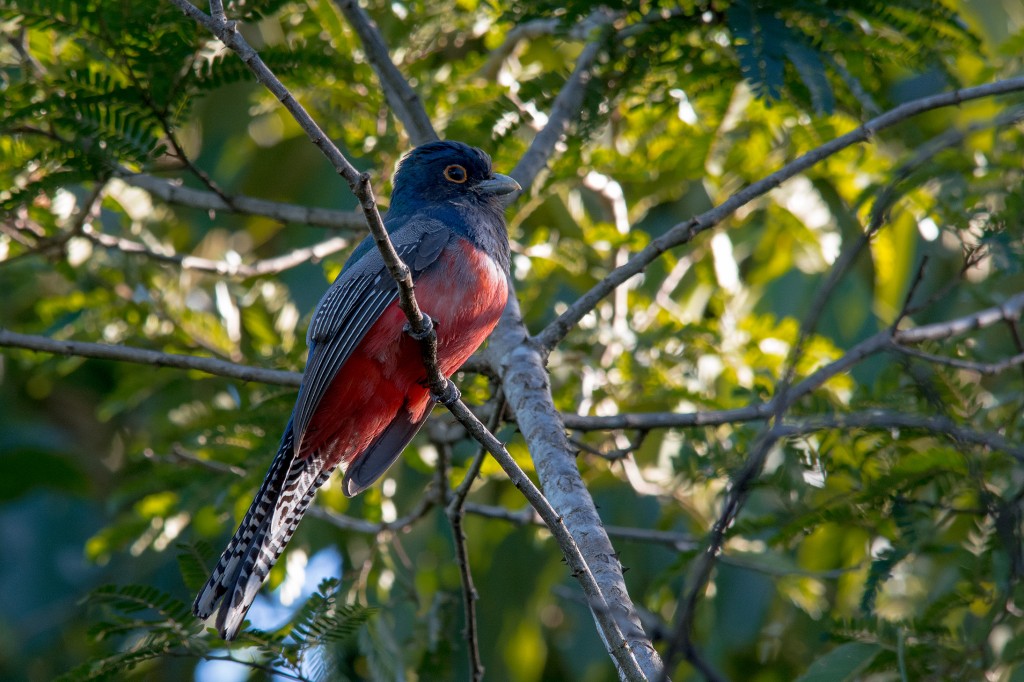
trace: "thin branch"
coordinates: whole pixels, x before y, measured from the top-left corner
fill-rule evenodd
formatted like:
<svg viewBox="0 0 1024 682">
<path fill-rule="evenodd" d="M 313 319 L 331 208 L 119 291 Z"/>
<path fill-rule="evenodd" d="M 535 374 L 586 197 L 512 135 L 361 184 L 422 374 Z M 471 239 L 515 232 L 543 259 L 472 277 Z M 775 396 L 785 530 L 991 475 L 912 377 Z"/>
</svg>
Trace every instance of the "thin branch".
<svg viewBox="0 0 1024 682">
<path fill-rule="evenodd" d="M 77 356 L 199 371 L 214 375 L 237 379 L 298 388 L 302 377 L 300 373 L 260 368 L 209 358 L 167 353 L 125 346 L 76 341 L 58 340 L 43 336 L 21 334 L 0 328 L 0 347 L 13 347 L 67 356 Z"/>
<path fill-rule="evenodd" d="M 1024 464 L 1024 446 L 1019 445 L 996 433 L 979 432 L 962 426 L 947 417 L 928 416 L 902 413 L 885 410 L 868 410 L 870 411 L 814 417 L 786 422 L 773 428 L 772 435 L 778 438 L 788 438 L 826 430 L 841 429 L 899 429 L 918 430 L 947 436 L 953 440 L 1007 453 Z"/>
<path fill-rule="evenodd" d="M 383 532 L 403 532 L 407 530 L 416 522 L 424 517 L 438 502 L 436 496 L 426 494 L 421 497 L 415 508 L 404 516 L 389 522 L 372 522 L 342 515 L 318 505 L 311 506 L 307 513 L 311 516 L 321 519 L 342 530 L 350 531 L 374 535 L 378 535 Z"/>
<path fill-rule="evenodd" d="M 498 75 L 504 63 L 512 54 L 521 42 L 534 40 L 543 36 L 555 33 L 560 23 L 558 18 L 546 18 L 544 19 L 535 19 L 516 26 L 506 34 L 504 41 L 490 53 L 487 60 L 478 72 L 481 77 L 487 80 L 494 80 Z"/>
<path fill-rule="evenodd" d="M 388 48 L 378 27 L 356 0 L 334 0 L 334 3 L 346 18 L 357 34 L 363 46 L 367 59 L 377 75 L 386 99 L 391 110 L 403 125 L 413 145 L 418 146 L 438 138 L 419 96 L 391 60 Z"/>
<path fill-rule="evenodd" d="M 620 526 L 605 526 L 608 535 L 628 540 L 664 545 L 679 551 L 691 551 L 697 547 L 697 542 L 691 535 L 681 532 L 650 530 L 652 529 Z M 465 512 L 488 518 L 502 520 L 517 525 L 531 525 L 541 526 L 545 525 L 534 509 L 528 506 L 516 511 L 510 510 L 503 507 L 467 502 L 465 506 Z"/>
<path fill-rule="evenodd" d="M 1012 323 L 1020 319 L 1024 308 L 1024 291 L 1009 298 L 1001 304 L 948 321 L 919 326 L 914 328 L 896 331 L 893 337 L 895 342 L 902 344 L 944 340 L 952 337 L 958 336 L 1003 322 Z"/>
<path fill-rule="evenodd" d="M 238 466 L 230 465 L 214 460 L 203 459 L 188 451 L 176 443 L 172 447 L 169 455 L 159 455 L 150 448 L 144 448 L 142 455 L 151 461 L 172 463 L 177 465 L 183 463 L 201 467 L 220 474 L 229 474 L 239 477 L 243 477 L 247 474 L 246 470 Z"/>
<path fill-rule="evenodd" d="M 210 211 L 223 211 L 265 217 L 283 222 L 346 230 L 362 231 L 366 229 L 366 222 L 361 212 L 310 207 L 243 196 L 230 196 L 230 205 L 214 192 L 189 188 L 151 175 L 131 173 L 125 169 L 117 175 L 127 184 L 144 190 L 168 203 Z"/>
<path fill-rule="evenodd" d="M 473 483 L 479 474 L 487 451 L 481 446 L 469 467 L 462 483 L 453 491 L 445 509 L 446 515 L 451 525 L 463 591 L 465 622 L 465 636 L 472 680 L 479 682 L 483 679 L 485 669 L 480 658 L 478 627 L 475 605 L 479 597 L 473 581 L 469 560 L 466 537 L 463 526 L 465 502 Z M 505 405 L 504 397 L 499 391 L 495 399 L 494 410 L 487 426 L 488 430 L 493 433 L 500 424 Z"/>
<path fill-rule="evenodd" d="M 721 204 L 687 221 L 677 224 L 636 254 L 624 265 L 615 269 L 577 300 L 535 337 L 540 347 L 548 351 L 555 347 L 597 303 L 619 286 L 640 272 L 667 250 L 689 242 L 696 236 L 717 224 L 751 201 L 836 153 L 852 145 L 870 140 L 877 133 L 918 114 L 939 108 L 958 105 L 966 101 L 1024 90 L 1024 77 L 1016 77 L 978 86 L 918 99 L 899 106 L 865 123 L 859 127 L 805 154 L 773 173 L 739 191 Z"/>
<path fill-rule="evenodd" d="M 759 403 L 750 406 L 725 410 L 685 413 L 626 413 L 608 416 L 584 416 L 566 412 L 561 415 L 566 428 L 581 431 L 634 429 L 645 431 L 655 429 L 711 426 L 767 419 L 771 414 L 771 407 L 769 403 Z"/>
<path fill-rule="evenodd" d="M 1024 366 L 1024 352 L 1000 361 L 988 363 L 949 357 L 942 355 L 934 354 L 903 346 L 898 346 L 894 349 L 900 353 L 921 359 L 934 364 L 944 365 L 963 370 L 977 373 L 984 376 L 992 376 L 997 375 L 1012 367 Z"/>
<path fill-rule="evenodd" d="M 141 242 L 106 234 L 87 226 L 82 229 L 82 235 L 94 243 L 108 249 L 120 251 L 127 254 L 143 256 L 156 261 L 177 265 L 183 269 L 213 273 L 220 275 L 247 278 L 276 274 L 310 261 L 318 261 L 348 247 L 350 243 L 348 239 L 341 237 L 333 237 L 308 247 L 303 247 L 277 257 L 257 261 L 251 264 L 222 260 L 215 260 L 194 256 L 154 251 Z"/>
</svg>

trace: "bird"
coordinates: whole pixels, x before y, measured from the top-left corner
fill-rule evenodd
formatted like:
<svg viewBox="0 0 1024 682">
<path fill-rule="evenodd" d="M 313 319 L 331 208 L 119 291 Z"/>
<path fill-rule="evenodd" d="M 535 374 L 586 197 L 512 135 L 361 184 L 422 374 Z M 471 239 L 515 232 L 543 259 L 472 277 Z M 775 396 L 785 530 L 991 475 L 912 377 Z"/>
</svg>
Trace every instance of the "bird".
<svg viewBox="0 0 1024 682">
<path fill-rule="evenodd" d="M 223 640 L 235 639 L 263 582 L 291 538 L 315 494 L 339 466 L 343 471 L 342 492 L 350 498 L 367 489 L 393 464 L 424 423 L 438 397 L 431 394 L 418 341 L 406 332 L 406 318 L 398 305 L 398 287 L 370 236 L 360 243 L 314 309 L 307 335 L 308 356 L 296 403 L 269 471 L 239 526 L 193 604 L 193 615 L 206 622 L 216 610 L 215 626 Z M 396 251 L 411 270 L 417 301 L 437 333 L 437 368 L 450 378 L 493 331 L 507 303 L 510 254 L 505 216 L 506 195 L 522 189 L 513 178 L 493 171 L 490 157 L 480 149 L 455 141 L 433 141 L 413 148 L 398 163 L 388 210 L 382 220 Z"/>
</svg>

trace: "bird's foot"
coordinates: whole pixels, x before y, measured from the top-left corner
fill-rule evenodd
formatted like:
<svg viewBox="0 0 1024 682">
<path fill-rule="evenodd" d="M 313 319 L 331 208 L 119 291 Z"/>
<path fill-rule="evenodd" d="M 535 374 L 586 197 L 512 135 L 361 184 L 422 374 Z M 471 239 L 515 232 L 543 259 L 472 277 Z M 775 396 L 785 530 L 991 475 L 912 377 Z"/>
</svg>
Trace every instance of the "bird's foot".
<svg viewBox="0 0 1024 682">
<path fill-rule="evenodd" d="M 432 393 L 432 398 L 437 402 L 446 406 L 450 406 L 461 399 L 461 393 L 452 381 L 448 380 L 445 388 L 442 393 Z"/>
<path fill-rule="evenodd" d="M 421 313 L 424 326 L 422 333 L 414 330 L 409 322 L 406 322 L 403 328 L 403 331 L 417 341 L 421 341 L 427 338 L 434 330 L 435 326 L 430 316 L 425 313 Z"/>
</svg>

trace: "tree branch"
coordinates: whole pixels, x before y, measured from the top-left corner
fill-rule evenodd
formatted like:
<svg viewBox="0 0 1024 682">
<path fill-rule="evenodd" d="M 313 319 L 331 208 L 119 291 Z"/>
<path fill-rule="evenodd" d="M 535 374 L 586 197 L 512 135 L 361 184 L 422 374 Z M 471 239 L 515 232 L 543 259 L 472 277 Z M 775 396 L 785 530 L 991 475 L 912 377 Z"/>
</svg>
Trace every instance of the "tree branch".
<svg viewBox="0 0 1024 682">
<path fill-rule="evenodd" d="M 899 106 L 865 123 L 859 127 L 805 154 L 773 173 L 741 190 L 719 205 L 687 221 L 677 224 L 636 254 L 624 265 L 611 271 L 603 280 L 597 283 L 535 337 L 540 347 L 548 352 L 555 347 L 598 302 L 633 276 L 641 272 L 652 262 L 667 250 L 689 242 L 697 235 L 711 228 L 751 201 L 834 154 L 852 145 L 869 140 L 875 134 L 920 113 L 977 99 L 1024 90 L 1024 77 L 1018 77 L 914 100 Z"/>
<path fill-rule="evenodd" d="M 368 61 L 376 73 L 390 108 L 398 120 L 402 122 L 413 145 L 418 146 L 438 138 L 420 98 L 392 61 L 386 44 L 376 24 L 355 0 L 334 0 L 334 3 L 346 18 L 359 37 Z"/>
<path fill-rule="evenodd" d="M 247 381 L 252 381 L 298 388 L 301 382 L 301 373 L 258 368 L 210 358 L 167 353 L 132 347 L 76 341 L 64 341 L 42 336 L 21 334 L 0 328 L 0 347 L 11 347 L 44 352 L 58 355 L 77 356 L 190 370 L 196 370 L 210 374 Z"/>
<path fill-rule="evenodd" d="M 209 211 L 221 211 L 265 217 L 287 223 L 307 224 L 312 226 L 348 230 L 361 231 L 366 229 L 366 220 L 360 212 L 310 207 L 243 196 L 232 196 L 230 204 L 213 192 L 189 188 L 151 175 L 130 173 L 126 168 L 117 175 L 127 184 L 144 190 L 166 202 Z"/>
<path fill-rule="evenodd" d="M 303 247 L 277 257 L 257 261 L 251 264 L 221 260 L 214 260 L 196 256 L 156 252 L 140 242 L 106 234 L 86 225 L 81 231 L 83 236 L 99 246 L 132 255 L 137 255 L 161 262 L 177 265 L 183 269 L 212 273 L 220 275 L 249 278 L 276 274 L 310 261 L 317 261 L 349 247 L 349 240 L 342 237 L 333 237 L 308 247 Z"/>
<path fill-rule="evenodd" d="M 1024 447 L 1015 443 L 996 433 L 985 433 L 964 427 L 945 417 L 928 416 L 902 413 L 885 410 L 871 410 L 858 413 L 838 414 L 788 421 L 773 428 L 773 436 L 780 438 L 788 438 L 826 430 L 840 429 L 901 429 L 916 430 L 945 435 L 957 442 L 967 443 L 1006 453 L 1024 464 Z"/>
<path fill-rule="evenodd" d="M 527 443 L 547 499 L 557 512 L 558 520 L 564 519 L 574 541 L 589 563 L 602 595 L 609 595 L 616 610 L 615 615 L 627 632 L 627 647 L 636 658 L 645 680 L 659 676 L 662 669 L 660 658 L 643 629 L 625 584 L 619 562 L 590 495 L 583 483 L 575 463 L 574 451 L 568 442 L 558 413 L 554 406 L 542 356 L 529 337 L 521 318 L 517 299 L 511 295 L 501 321 L 491 338 L 487 353 L 502 379 L 503 390 L 516 416 L 516 420 Z M 597 621 L 607 615 L 603 601 L 591 611 Z M 602 632 L 607 647 L 611 652 L 617 645 Z"/>
<path fill-rule="evenodd" d="M 534 138 L 527 150 L 509 174 L 518 181 L 526 193 L 542 169 L 546 166 L 558 142 L 563 139 L 573 118 L 577 115 L 582 106 L 587 85 L 591 79 L 594 65 L 602 47 L 601 43 L 595 41 L 586 45 L 577 60 L 574 70 L 554 100 L 547 124 Z"/>
</svg>

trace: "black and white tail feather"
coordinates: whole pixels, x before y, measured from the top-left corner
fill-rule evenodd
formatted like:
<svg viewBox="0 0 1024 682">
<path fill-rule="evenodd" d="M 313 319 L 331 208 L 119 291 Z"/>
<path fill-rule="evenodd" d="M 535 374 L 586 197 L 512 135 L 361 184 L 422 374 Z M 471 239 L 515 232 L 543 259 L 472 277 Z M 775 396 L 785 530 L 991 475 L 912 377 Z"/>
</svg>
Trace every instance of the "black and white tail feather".
<svg viewBox="0 0 1024 682">
<path fill-rule="evenodd" d="M 235 638 L 258 591 L 295 531 L 318 489 L 327 481 L 335 467 L 322 470 L 324 460 L 314 454 L 301 460 L 294 457 L 293 431 L 289 423 L 277 454 L 262 485 L 239 527 L 221 556 L 209 580 L 197 596 L 193 606 L 193 614 L 206 621 L 217 608 L 215 625 L 222 638 L 228 641 Z"/>
</svg>

